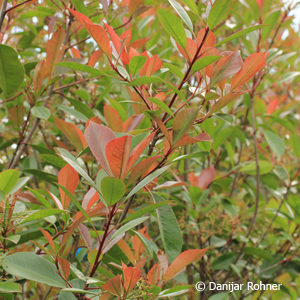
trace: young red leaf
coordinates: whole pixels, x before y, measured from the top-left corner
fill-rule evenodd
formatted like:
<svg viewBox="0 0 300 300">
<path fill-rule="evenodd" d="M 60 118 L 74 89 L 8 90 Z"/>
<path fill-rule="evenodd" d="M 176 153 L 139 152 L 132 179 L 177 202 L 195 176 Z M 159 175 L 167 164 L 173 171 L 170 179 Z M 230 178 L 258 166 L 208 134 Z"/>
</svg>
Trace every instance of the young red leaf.
<svg viewBox="0 0 300 300">
<path fill-rule="evenodd" d="M 144 66 L 140 72 L 140 75 L 143 76 L 150 76 L 156 72 L 156 71 L 160 70 L 162 66 L 162 62 L 158 56 L 156 55 L 155 55 L 150 58 L 147 58 L 147 60 Z"/>
<path fill-rule="evenodd" d="M 186 145 L 191 144 L 198 142 L 205 141 L 209 141 L 211 140 L 209 135 L 206 133 L 200 133 L 200 134 L 194 137 L 186 136 L 184 136 L 173 146 L 176 147 L 182 146 Z"/>
<path fill-rule="evenodd" d="M 232 76 L 238 72 L 242 67 L 243 63 L 243 61 L 240 55 L 240 51 L 227 55 L 226 55 L 220 58 L 216 64 L 212 69 L 211 80 L 211 85 L 213 85 L 222 81 Z"/>
<path fill-rule="evenodd" d="M 277 99 L 273 100 L 269 103 L 267 110 L 267 114 L 271 114 L 275 111 L 276 111 L 277 108 L 279 104 L 279 100 Z"/>
<path fill-rule="evenodd" d="M 147 274 L 146 278 L 148 282 L 152 285 L 158 285 L 158 284 L 160 280 L 160 269 L 159 264 L 154 264 Z"/>
<path fill-rule="evenodd" d="M 191 178 L 189 178 L 191 182 L 203 190 L 205 190 L 209 184 L 213 181 L 216 175 L 215 169 L 213 165 L 203 170 L 198 177 L 196 177 L 192 174 L 191 173 Z"/>
<path fill-rule="evenodd" d="M 141 271 L 137 268 L 135 267 L 131 267 L 123 266 L 124 284 L 125 291 L 130 292 L 135 286 L 137 282 L 140 278 L 142 274 L 141 275 Z"/>
<path fill-rule="evenodd" d="M 129 260 L 134 266 L 135 262 L 135 259 L 133 253 L 127 243 L 122 239 L 120 240 L 119 240 L 117 244 L 121 250 L 122 250 Z"/>
<path fill-rule="evenodd" d="M 143 114 L 138 114 L 140 115 L 135 115 L 131 116 L 123 123 L 122 130 L 124 132 L 129 132 L 136 129 L 140 122 L 143 120 L 144 116 Z"/>
<path fill-rule="evenodd" d="M 73 195 L 79 182 L 79 177 L 77 172 L 68 164 L 65 166 L 59 171 L 58 176 L 58 183 L 64 187 Z M 59 189 L 61 200 L 62 205 L 64 209 L 68 209 L 71 200 L 61 188 L 59 188 Z"/>
<path fill-rule="evenodd" d="M 85 195 L 82 202 L 82 206 L 85 210 L 92 207 L 99 199 L 99 196 L 97 192 L 94 188 L 90 188 L 88 192 Z"/>
<path fill-rule="evenodd" d="M 54 252 L 55 250 L 55 246 L 52 238 L 50 234 L 45 230 L 41 228 L 40 229 L 44 236 L 47 240 L 49 244 L 53 250 Z"/>
<path fill-rule="evenodd" d="M 65 259 L 61 257 L 58 257 L 58 262 L 63 272 L 64 276 L 66 280 L 69 278 L 70 270 L 70 262 Z"/>
<path fill-rule="evenodd" d="M 88 66 L 94 67 L 95 65 L 101 57 L 103 53 L 104 52 L 100 49 L 96 50 L 95 53 L 94 51 L 90 57 L 88 62 Z"/>
<path fill-rule="evenodd" d="M 231 90 L 234 90 L 235 88 L 239 88 L 250 79 L 265 66 L 265 53 L 254 53 L 246 58 L 244 62 L 241 70 L 233 77 L 231 85 Z"/>
<path fill-rule="evenodd" d="M 193 249 L 185 251 L 183 253 L 179 254 L 168 268 L 165 274 L 164 275 L 164 281 L 166 282 L 171 279 L 184 269 L 186 266 L 201 259 L 205 253 L 206 253 L 207 249 Z"/>
<path fill-rule="evenodd" d="M 118 275 L 112 278 L 108 281 L 101 287 L 103 291 L 107 291 L 110 292 L 115 295 L 121 297 L 122 293 L 122 280 L 121 275 Z"/>
<path fill-rule="evenodd" d="M 70 50 L 72 54 L 73 57 L 76 58 L 80 58 L 78 59 L 82 58 L 80 53 L 75 47 L 71 47 Z"/>
<path fill-rule="evenodd" d="M 87 128 L 84 133 L 84 135 L 89 146 L 93 154 L 101 166 L 109 176 L 112 176 L 113 174 L 109 166 L 109 164 L 106 157 L 105 150 L 108 143 L 115 138 L 115 135 L 111 129 L 103 125 L 98 124 L 94 122 L 90 122 L 88 127 Z"/>
<path fill-rule="evenodd" d="M 122 132 L 122 120 L 120 115 L 118 111 L 112 107 L 106 104 L 105 104 L 103 109 L 104 113 L 104 116 L 107 122 L 109 127 L 116 132 Z"/>
<path fill-rule="evenodd" d="M 105 151 L 107 159 L 109 163 L 110 168 L 114 176 L 123 180 L 126 175 L 126 168 L 129 157 L 130 152 L 131 140 L 131 136 L 122 136 L 124 137 L 117 138 L 110 141 L 107 145 Z"/>
<path fill-rule="evenodd" d="M 117 52 L 117 54 L 119 54 L 121 50 L 122 45 L 119 37 L 116 33 L 112 27 L 107 24 L 104 24 L 109 35 Z"/>
<path fill-rule="evenodd" d="M 69 10 L 73 15 L 84 27 L 87 30 L 97 43 L 101 50 L 109 56 L 111 56 L 111 48 L 109 43 L 109 39 L 106 32 L 102 26 L 94 24 L 90 19 L 83 14 L 74 10 L 70 9 Z"/>
<path fill-rule="evenodd" d="M 67 122 L 63 120 L 56 117 L 55 118 L 55 125 L 63 132 L 70 142 L 77 150 L 81 151 L 88 146 L 86 142 L 83 134 L 80 130 L 75 124 Z"/>
<path fill-rule="evenodd" d="M 78 229 L 85 243 L 85 244 L 90 251 L 92 248 L 92 240 L 88 227 L 83 224 L 79 224 L 78 227 Z"/>
</svg>

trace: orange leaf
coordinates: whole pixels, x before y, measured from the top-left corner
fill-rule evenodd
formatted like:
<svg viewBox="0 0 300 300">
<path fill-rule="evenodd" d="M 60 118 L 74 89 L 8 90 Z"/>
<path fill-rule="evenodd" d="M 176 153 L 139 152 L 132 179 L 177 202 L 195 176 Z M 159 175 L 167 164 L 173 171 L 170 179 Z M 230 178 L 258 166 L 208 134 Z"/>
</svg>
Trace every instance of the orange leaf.
<svg viewBox="0 0 300 300">
<path fill-rule="evenodd" d="M 179 254 L 168 268 L 166 272 L 164 275 L 164 281 L 166 282 L 171 279 L 184 269 L 186 266 L 201 259 L 205 253 L 206 253 L 207 249 L 193 249 L 185 251 L 183 253 Z"/>
<path fill-rule="evenodd" d="M 194 173 L 189 174 L 189 179 L 192 185 L 194 185 L 202 189 L 203 190 L 205 190 L 209 184 L 213 181 L 216 175 L 215 169 L 213 165 L 203 170 L 198 177 L 193 174 Z"/>
<path fill-rule="evenodd" d="M 104 24 L 109 35 L 118 54 L 120 53 L 121 49 L 121 44 L 119 36 L 118 36 L 112 27 L 107 24 Z"/>
<path fill-rule="evenodd" d="M 73 57 L 76 58 L 81 58 L 81 55 L 79 51 L 75 47 L 71 47 L 70 50 L 71 52 Z"/>
<path fill-rule="evenodd" d="M 162 66 L 162 62 L 158 56 L 156 55 L 155 55 L 150 58 L 147 58 L 147 60 L 145 64 L 141 70 L 140 73 L 141 76 L 150 76 L 156 72 L 156 71 L 160 70 Z"/>
<path fill-rule="evenodd" d="M 175 145 L 174 147 L 184 146 L 185 145 L 192 144 L 198 142 L 205 141 L 209 141 L 211 140 L 209 135 L 206 133 L 200 133 L 200 134 L 194 137 L 191 137 L 186 135 L 181 138 Z"/>
<path fill-rule="evenodd" d="M 47 240 L 49 244 L 53 250 L 54 252 L 55 250 L 55 246 L 52 238 L 50 234 L 45 230 L 41 228 L 40 229 L 44 236 Z"/>
<path fill-rule="evenodd" d="M 58 183 L 64 187 L 73 195 L 79 182 L 79 177 L 77 172 L 68 164 L 65 166 L 59 171 L 58 176 Z M 71 200 L 61 188 L 59 186 L 59 189 L 61 200 L 62 205 L 64 209 L 68 209 Z"/>
<path fill-rule="evenodd" d="M 126 170 L 126 172 L 129 172 L 132 167 L 135 163 L 140 157 L 143 152 L 153 138 L 155 134 L 156 133 L 152 133 L 145 139 L 136 146 L 131 152 L 128 162 Z"/>
<path fill-rule="evenodd" d="M 118 275 L 112 278 L 108 281 L 101 287 L 103 291 L 108 291 L 120 297 L 121 297 L 122 291 L 122 284 L 121 275 Z"/>
<path fill-rule="evenodd" d="M 132 264 L 134 265 L 135 263 L 135 259 L 133 254 L 130 248 L 126 242 L 122 239 L 120 240 L 119 240 L 117 244 L 127 257 Z"/>
<path fill-rule="evenodd" d="M 143 120 L 144 116 L 143 114 L 138 114 L 140 115 L 133 115 L 128 118 L 123 124 L 122 129 L 123 132 L 129 132 L 137 128 L 137 127 L 142 120 Z"/>
<path fill-rule="evenodd" d="M 90 57 L 88 62 L 88 66 L 94 67 L 95 65 L 101 57 L 103 53 L 101 49 L 96 50 L 95 53 L 94 51 Z"/>
<path fill-rule="evenodd" d="M 278 108 L 279 101 L 278 99 L 274 99 L 276 100 L 272 100 L 269 104 L 267 110 L 267 114 L 272 114 L 275 110 L 276 112 L 277 106 Z"/>
<path fill-rule="evenodd" d="M 240 87 L 250 79 L 265 66 L 265 53 L 254 53 L 246 58 L 244 62 L 241 70 L 233 77 L 231 85 L 231 90 L 233 90 L 238 87 Z"/>
<path fill-rule="evenodd" d="M 94 39 L 102 50 L 105 53 L 109 56 L 111 56 L 111 48 L 109 43 L 109 39 L 106 32 L 102 26 L 94 24 L 90 19 L 83 14 L 79 12 L 75 11 L 71 9 L 68 9 L 73 15 L 84 27 L 90 34 Z"/>
<path fill-rule="evenodd" d="M 63 132 L 70 142 L 76 149 L 76 150 L 80 150 L 80 151 L 87 147 L 87 143 L 86 142 L 83 134 L 80 130 L 75 124 L 67 122 L 63 120 L 56 117 L 55 118 L 55 125 Z"/>
<path fill-rule="evenodd" d="M 160 271 L 159 264 L 154 264 L 147 274 L 146 278 L 149 283 L 149 284 L 154 285 L 158 285 L 158 284 L 160 280 Z"/>
<path fill-rule="evenodd" d="M 184 48 L 178 44 L 177 45 L 178 48 L 181 53 L 186 59 L 189 62 L 191 62 L 193 59 L 195 55 L 197 50 L 197 46 L 196 42 L 189 38 L 187 38 L 187 40 L 186 47 Z"/>
<path fill-rule="evenodd" d="M 134 288 L 137 282 L 140 278 L 141 276 L 141 272 L 138 268 L 134 267 L 128 267 L 123 265 L 124 284 L 125 291 L 129 292 L 130 291 Z"/>
<path fill-rule="evenodd" d="M 129 4 L 128 9 L 130 15 L 132 15 L 140 6 L 143 2 L 143 0 L 129 0 Z"/>
<path fill-rule="evenodd" d="M 106 156 L 110 166 L 110 168 L 115 177 L 122 179 L 126 176 L 126 168 L 128 161 L 130 152 L 131 140 L 131 136 L 122 136 L 124 137 L 117 138 L 110 141 L 107 145 L 105 150 Z"/>
<path fill-rule="evenodd" d="M 112 107 L 106 104 L 105 104 L 103 109 L 104 113 L 104 116 L 107 122 L 109 127 L 116 132 L 122 132 L 122 120 L 120 115 L 118 111 Z"/>
<path fill-rule="evenodd" d="M 70 262 L 65 259 L 61 257 L 56 258 L 58 259 L 59 265 L 60 265 L 66 280 L 68 279 L 70 272 Z"/>
</svg>

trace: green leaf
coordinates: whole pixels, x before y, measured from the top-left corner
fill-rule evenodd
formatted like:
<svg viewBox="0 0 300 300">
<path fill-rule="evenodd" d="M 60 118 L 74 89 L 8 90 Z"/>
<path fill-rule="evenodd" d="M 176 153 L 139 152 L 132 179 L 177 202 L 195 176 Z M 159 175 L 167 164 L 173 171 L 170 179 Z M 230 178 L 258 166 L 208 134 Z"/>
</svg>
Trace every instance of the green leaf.
<svg viewBox="0 0 300 300">
<path fill-rule="evenodd" d="M 63 288 L 67 285 L 65 283 L 59 275 L 56 268 L 54 264 L 50 263 L 49 261 L 42 257 L 36 254 L 29 252 L 19 252 L 3 258 L 3 267 L 9 274 L 38 282 L 48 284 L 46 285 Z"/>
<path fill-rule="evenodd" d="M 79 120 L 85 123 L 88 119 L 89 118 L 85 116 L 85 115 L 78 111 L 74 109 L 64 105 L 58 105 L 57 108 L 63 111 L 72 116 L 73 116 Z"/>
<path fill-rule="evenodd" d="M 168 169 L 171 166 L 166 166 L 157 170 L 150 174 L 137 184 L 126 197 L 126 199 L 130 198 L 132 196 L 136 193 L 146 185 L 152 181 Z"/>
<path fill-rule="evenodd" d="M 193 32 L 193 25 L 189 16 L 182 6 L 176 1 L 174 0 L 168 0 L 169 2 L 180 17 L 185 23 L 187 25 L 191 32 Z"/>
<path fill-rule="evenodd" d="M 63 211 L 59 209 L 44 209 L 42 210 L 36 211 L 31 214 L 22 221 L 22 223 L 28 222 L 45 218 L 46 217 L 53 215 L 61 214 Z"/>
<path fill-rule="evenodd" d="M 268 26 L 264 26 L 261 33 L 261 37 L 264 41 L 268 37 L 274 28 L 277 23 L 278 20 L 281 14 L 281 12 L 282 11 L 278 10 L 269 15 L 268 17 L 264 19 L 263 23 Z"/>
<path fill-rule="evenodd" d="M 129 215 L 122 223 L 125 223 L 142 216 L 152 212 L 156 209 L 169 203 L 167 202 L 169 201 L 164 201 L 154 204 L 150 204 L 145 207 L 142 208 Z"/>
<path fill-rule="evenodd" d="M 142 68 L 146 62 L 147 58 L 144 56 L 135 56 L 130 60 L 129 65 L 129 69 L 130 73 L 134 76 L 138 74 L 138 73 Z"/>
<path fill-rule="evenodd" d="M 240 171 L 250 175 L 255 175 L 256 173 L 256 163 L 254 162 L 248 162 L 242 167 L 241 167 Z M 273 168 L 273 164 L 268 161 L 261 161 L 263 160 L 259 161 L 260 175 L 263 175 L 269 173 Z"/>
<path fill-rule="evenodd" d="M 274 153 L 279 157 L 281 157 L 281 156 L 284 152 L 285 145 L 283 139 L 273 132 L 265 129 L 262 129 L 262 131 L 267 141 L 267 142 Z"/>
<path fill-rule="evenodd" d="M 102 74 L 104 73 L 94 68 L 87 65 L 79 64 L 81 63 L 69 62 L 60 62 L 56 64 L 59 66 L 60 66 L 71 69 L 75 71 L 80 71 L 88 73 L 94 76 L 104 75 Z"/>
<path fill-rule="evenodd" d="M 149 98 L 148 99 L 148 100 L 154 103 L 165 112 L 172 116 L 173 116 L 173 113 L 169 107 L 162 101 L 156 98 L 151 97 Z"/>
<path fill-rule="evenodd" d="M 177 286 L 167 289 L 163 291 L 159 294 L 159 298 L 170 298 L 184 294 L 188 292 L 192 286 L 190 285 L 180 285 L 182 286 Z"/>
<path fill-rule="evenodd" d="M 218 60 L 221 56 L 208 56 L 198 59 L 192 67 L 193 72 L 197 72 L 214 62 Z"/>
<path fill-rule="evenodd" d="M 199 15 L 198 9 L 196 4 L 194 0 L 182 0 L 183 3 L 188 7 L 189 7 L 190 10 L 197 15 Z"/>
<path fill-rule="evenodd" d="M 125 193 L 126 188 L 124 183 L 119 179 L 114 177 L 104 177 L 101 182 L 101 189 L 103 196 L 109 205 L 113 205 L 121 199 Z"/>
<path fill-rule="evenodd" d="M 244 250 L 244 252 L 250 255 L 257 256 L 257 257 L 265 259 L 271 261 L 272 259 L 272 257 L 270 251 L 262 249 L 255 247 L 245 247 Z"/>
<path fill-rule="evenodd" d="M 38 107 L 33 107 L 31 111 L 34 116 L 41 119 L 48 120 L 51 115 L 50 111 L 46 107 L 40 106 Z"/>
<path fill-rule="evenodd" d="M 234 261 L 237 255 L 237 254 L 232 252 L 228 252 L 216 258 L 213 262 L 211 267 L 214 269 L 219 270 L 227 270 Z"/>
<path fill-rule="evenodd" d="M 23 82 L 24 80 L 24 70 L 23 66 L 19 61 L 17 52 L 12 48 L 6 45 L 0 44 L 0 95 L 3 94 L 5 98 L 13 96 L 17 91 Z"/>
<path fill-rule="evenodd" d="M 58 156 L 57 155 L 49 154 L 41 154 L 40 156 L 46 163 L 54 166 L 58 168 L 59 169 L 63 168 L 66 164 L 66 162 Z"/>
<path fill-rule="evenodd" d="M 20 293 L 22 292 L 22 288 L 20 284 L 14 282 L 8 281 L 6 281 L 2 282 L 1 280 L 0 285 L 0 292 L 7 293 Z"/>
<path fill-rule="evenodd" d="M 181 252 L 182 247 L 183 243 L 181 232 L 175 215 L 170 205 L 167 205 L 160 207 L 156 210 L 158 219 L 159 228 L 164 248 L 169 262 L 172 262 Z M 154 193 L 154 198 L 156 203 L 162 202 L 164 200 L 158 195 Z"/>
<path fill-rule="evenodd" d="M 219 23 L 226 19 L 227 16 L 230 8 L 231 0 L 216 0 L 213 5 L 210 11 L 208 18 L 208 25 L 210 29 L 212 29 Z"/>
<path fill-rule="evenodd" d="M 143 76 L 145 77 L 140 77 L 135 79 L 129 83 L 129 86 L 146 85 L 144 84 L 160 83 L 164 81 L 161 78 L 153 76 L 149 77 L 150 76 Z"/>
<path fill-rule="evenodd" d="M 18 171 L 14 169 L 9 169 L 11 170 L 6 170 L 0 173 L 0 191 L 1 191 L 5 194 L 9 194 L 15 185 L 17 184 L 19 176 L 19 172 Z"/>
<path fill-rule="evenodd" d="M 243 30 L 237 32 L 223 39 L 223 40 L 216 44 L 216 47 L 220 45 L 235 39 L 240 37 L 246 34 L 256 30 L 263 27 L 265 25 L 255 25 L 253 26 L 252 26 Z"/>
<path fill-rule="evenodd" d="M 88 119 L 94 116 L 95 115 L 91 108 L 86 104 L 81 101 L 77 100 L 78 99 L 67 98 L 67 99 L 76 110 L 87 117 Z"/>
<path fill-rule="evenodd" d="M 186 35 L 183 24 L 181 22 L 175 15 L 164 9 L 159 9 L 158 13 L 158 17 L 162 25 L 167 32 L 169 34 L 177 41 L 179 45 L 185 48 L 186 44 Z"/>
<path fill-rule="evenodd" d="M 137 219 L 136 219 L 129 222 L 124 225 L 114 232 L 114 233 L 111 238 L 111 240 L 112 240 L 117 237 L 131 229 L 147 220 L 150 217 L 142 217 Z"/>
</svg>

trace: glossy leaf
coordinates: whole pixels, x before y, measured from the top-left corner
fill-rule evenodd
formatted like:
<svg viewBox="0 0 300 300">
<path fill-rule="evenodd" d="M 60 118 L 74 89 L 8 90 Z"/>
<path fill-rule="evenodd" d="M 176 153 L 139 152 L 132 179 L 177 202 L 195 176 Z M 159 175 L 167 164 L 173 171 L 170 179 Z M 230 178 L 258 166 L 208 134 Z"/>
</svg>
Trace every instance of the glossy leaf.
<svg viewBox="0 0 300 300">
<path fill-rule="evenodd" d="M 116 178 L 112 177 L 104 177 L 101 182 L 101 189 L 103 196 L 109 205 L 113 205 L 121 199 L 125 193 L 125 188 L 126 190 L 125 184 L 120 180 Z"/>
<path fill-rule="evenodd" d="M 134 76 L 138 74 L 138 73 L 143 67 L 146 62 L 147 58 L 144 56 L 135 56 L 130 60 L 129 65 L 129 69 L 130 73 Z"/>
<path fill-rule="evenodd" d="M 174 0 L 168 0 L 171 5 L 181 18 L 186 24 L 191 31 L 192 33 L 193 29 L 193 25 L 191 20 L 189 16 L 182 6 L 176 1 Z"/>
<path fill-rule="evenodd" d="M 0 173 L 0 191 L 4 193 L 5 194 L 9 194 L 16 184 L 17 184 L 19 176 L 19 172 L 16 170 L 13 169 L 9 170 L 5 170 Z"/>
<path fill-rule="evenodd" d="M 208 25 L 210 29 L 213 29 L 216 25 L 224 20 L 227 16 L 228 15 L 231 4 L 231 0 L 216 0 L 213 4 L 208 17 Z"/>
<path fill-rule="evenodd" d="M 192 70 L 195 72 L 197 72 L 211 64 L 218 60 L 221 57 L 219 56 L 205 56 L 205 57 L 198 59 L 192 67 Z"/>
</svg>

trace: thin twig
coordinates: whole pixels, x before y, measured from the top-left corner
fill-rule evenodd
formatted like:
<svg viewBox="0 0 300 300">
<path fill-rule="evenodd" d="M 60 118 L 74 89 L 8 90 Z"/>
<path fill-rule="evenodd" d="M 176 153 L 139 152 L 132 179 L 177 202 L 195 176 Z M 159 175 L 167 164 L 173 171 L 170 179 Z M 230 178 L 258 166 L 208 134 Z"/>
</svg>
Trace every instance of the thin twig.
<svg viewBox="0 0 300 300">
<path fill-rule="evenodd" d="M 33 1 L 35 0 L 26 0 L 22 2 L 11 7 L 5 11 L 5 15 L 6 14 L 11 11 L 29 2 Z"/>
<path fill-rule="evenodd" d="M 6 9 L 8 1 L 9 0 L 3 0 L 3 1 L 0 13 L 0 32 L 1 34 L 1 29 L 3 24 L 6 13 Z"/>
</svg>

